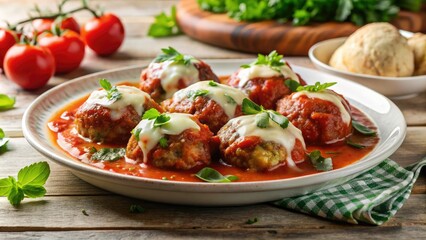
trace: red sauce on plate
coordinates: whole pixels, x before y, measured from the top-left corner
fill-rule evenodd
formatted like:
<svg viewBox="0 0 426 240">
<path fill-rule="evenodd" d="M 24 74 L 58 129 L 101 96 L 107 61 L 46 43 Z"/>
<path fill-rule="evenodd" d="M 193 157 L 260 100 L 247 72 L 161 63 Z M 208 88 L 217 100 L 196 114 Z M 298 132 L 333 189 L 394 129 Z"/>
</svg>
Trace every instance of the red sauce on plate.
<svg viewBox="0 0 426 240">
<path fill-rule="evenodd" d="M 191 182 L 198 182 L 202 181 L 193 175 L 201 169 L 197 168 L 186 171 L 182 171 L 161 169 L 142 163 L 134 163 L 126 161 L 124 158 L 111 162 L 94 161 L 89 158 L 90 154 L 88 153 L 92 147 L 99 149 L 109 147 L 107 148 L 127 147 L 122 145 L 116 145 L 95 143 L 89 142 L 79 136 L 75 128 L 74 120 L 74 116 L 77 110 L 89 96 L 86 96 L 69 104 L 53 115 L 48 124 L 50 130 L 52 142 L 60 149 L 64 151 L 73 158 L 86 164 L 112 172 L 123 174 L 156 179 L 164 179 Z M 297 165 L 299 171 L 283 166 L 267 172 L 254 172 L 248 171 L 227 165 L 221 162 L 219 158 L 214 158 L 210 166 L 224 175 L 236 175 L 239 182 L 275 180 L 303 176 L 318 173 L 308 159 Z M 323 157 L 331 157 L 333 161 L 333 169 L 338 169 L 349 165 L 363 158 L 374 149 L 378 142 L 378 137 L 367 136 L 354 132 L 350 139 L 352 141 L 365 146 L 365 148 L 357 149 L 345 144 L 326 146 L 307 146 L 307 151 L 320 150 Z M 356 108 L 352 106 L 352 117 L 371 129 L 377 129 L 368 117 Z M 124 83 L 122 84 L 136 86 L 132 83 Z"/>
</svg>

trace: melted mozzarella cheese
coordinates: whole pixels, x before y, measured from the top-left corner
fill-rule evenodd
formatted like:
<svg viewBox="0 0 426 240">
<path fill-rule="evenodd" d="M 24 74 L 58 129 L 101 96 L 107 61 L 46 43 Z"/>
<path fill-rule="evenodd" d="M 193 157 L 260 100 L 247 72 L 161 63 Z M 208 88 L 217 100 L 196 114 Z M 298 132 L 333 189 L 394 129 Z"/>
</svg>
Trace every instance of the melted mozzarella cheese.
<svg viewBox="0 0 426 240">
<path fill-rule="evenodd" d="M 135 133 L 137 129 L 141 129 L 139 135 L 138 134 L 139 139 L 138 144 L 143 153 L 144 158 L 144 162 L 147 162 L 147 156 L 150 150 L 151 150 L 159 143 L 160 139 L 166 135 L 179 135 L 184 131 L 188 129 L 193 129 L 200 130 L 200 126 L 192 119 L 190 114 L 176 113 L 169 113 L 166 115 L 170 117 L 169 122 L 159 127 L 154 127 L 155 119 L 151 120 L 145 119 L 140 122 L 135 128 Z"/>
<path fill-rule="evenodd" d="M 229 124 L 237 126 L 236 131 L 240 137 L 249 136 L 259 136 L 262 140 L 274 142 L 283 146 L 287 153 L 286 161 L 289 167 L 296 168 L 296 164 L 292 158 L 291 153 L 294 147 L 297 138 L 301 142 L 304 148 L 306 148 L 304 140 L 301 131 L 293 125 L 294 124 L 289 123 L 287 128 L 284 129 L 279 125 L 275 122 L 269 119 L 269 126 L 266 128 L 258 128 L 254 115 L 247 115 L 245 116 L 241 116 L 230 120 L 227 124 Z"/>
<path fill-rule="evenodd" d="M 351 120 L 351 116 L 347 109 L 345 108 L 344 104 L 346 104 L 343 98 L 337 94 L 336 94 L 330 90 L 326 89 L 325 90 L 317 92 L 302 91 L 294 93 L 292 97 L 294 99 L 299 97 L 303 95 L 307 96 L 309 98 L 317 98 L 323 100 L 328 101 L 335 105 L 339 109 L 341 117 L 344 123 L 349 124 L 350 124 Z"/>
<path fill-rule="evenodd" d="M 217 83 L 217 86 L 211 86 L 208 81 L 200 81 L 202 82 L 195 83 L 184 89 L 182 89 L 175 93 L 173 97 L 178 101 L 188 97 L 188 94 L 192 91 L 194 92 L 198 90 L 206 90 L 209 92 L 205 96 L 214 101 L 221 106 L 225 113 L 229 118 L 233 118 L 235 115 L 235 111 L 237 106 L 242 104 L 243 99 L 247 97 L 245 93 L 238 89 L 222 84 Z M 231 97 L 235 102 L 230 99 Z"/>
<path fill-rule="evenodd" d="M 149 67 L 150 75 L 152 78 L 156 78 L 160 79 L 162 88 L 164 89 L 166 93 L 165 97 L 170 99 L 175 92 L 179 90 L 179 80 L 182 80 L 184 85 L 188 86 L 198 81 L 199 81 L 199 73 L 196 67 L 192 64 L 198 62 L 197 60 L 193 59 L 190 64 L 186 65 L 181 64 L 177 64 L 173 61 L 168 61 L 157 63 L 151 63 Z"/>
<path fill-rule="evenodd" d="M 284 64 L 283 66 L 277 67 L 280 71 L 277 71 L 266 65 L 252 65 L 248 68 L 240 68 L 240 69 L 237 76 L 238 76 L 239 80 L 240 80 L 239 85 L 240 88 L 244 87 L 247 82 L 252 79 L 257 78 L 266 78 L 271 77 L 282 76 L 287 79 L 288 78 L 296 81 L 300 83 L 300 81 L 297 75 L 292 71 L 288 65 L 289 64 Z"/>
<path fill-rule="evenodd" d="M 140 116 L 141 116 L 144 110 L 144 106 L 145 100 L 150 98 L 149 94 L 146 93 L 137 88 L 129 86 L 117 86 L 117 90 L 121 93 L 121 98 L 117 100 L 111 100 L 107 98 L 107 91 L 103 90 L 99 90 L 92 92 L 88 99 L 86 101 L 86 106 L 90 107 L 96 104 L 111 109 L 111 119 L 116 120 L 120 119 L 125 110 L 127 106 L 131 105 Z"/>
</svg>

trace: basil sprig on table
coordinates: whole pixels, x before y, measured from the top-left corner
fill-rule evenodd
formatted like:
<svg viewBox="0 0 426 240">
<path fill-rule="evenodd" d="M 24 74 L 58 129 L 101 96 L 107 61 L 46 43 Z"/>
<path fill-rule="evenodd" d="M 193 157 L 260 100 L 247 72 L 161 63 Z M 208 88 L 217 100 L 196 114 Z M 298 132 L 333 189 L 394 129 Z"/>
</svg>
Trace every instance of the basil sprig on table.
<svg viewBox="0 0 426 240">
<path fill-rule="evenodd" d="M 155 37 L 163 37 L 177 35 L 181 34 L 181 32 L 176 19 L 176 7 L 172 5 L 170 16 L 163 12 L 158 15 L 155 16 L 154 23 L 151 24 L 149 29 L 148 32 L 148 36 Z"/>
<path fill-rule="evenodd" d="M 310 159 L 311 162 L 316 169 L 320 171 L 329 171 L 333 169 L 332 159 L 330 158 L 324 158 L 319 150 L 314 150 L 308 155 Z"/>
<path fill-rule="evenodd" d="M 245 64 L 240 66 L 242 68 L 250 68 L 251 66 L 258 65 L 264 65 L 268 66 L 272 69 L 276 71 L 281 72 L 281 71 L 280 67 L 286 64 L 282 61 L 283 57 L 283 55 L 279 55 L 275 50 L 273 51 L 267 55 L 258 54 L 258 56 L 257 60 L 249 64 Z"/>
<path fill-rule="evenodd" d="M 187 55 L 185 55 L 179 52 L 175 49 L 169 46 L 168 48 L 163 48 L 161 49 L 163 53 L 157 56 L 154 60 L 155 63 L 159 63 L 167 61 L 172 61 L 177 64 L 188 65 L 190 64 L 193 59 L 194 61 L 194 57 Z"/>
<path fill-rule="evenodd" d="M 288 119 L 279 113 L 273 110 L 265 110 L 262 105 L 261 107 L 252 101 L 247 98 L 244 98 L 242 104 L 242 112 L 246 115 L 252 115 L 256 114 L 256 123 L 259 128 L 267 128 L 269 125 L 269 119 L 270 119 L 275 122 L 279 125 L 284 129 L 288 127 L 289 121 Z"/>
<path fill-rule="evenodd" d="M 170 120 L 170 116 L 164 113 L 162 114 L 156 109 L 155 108 L 151 108 L 143 114 L 142 119 L 153 120 L 154 120 L 154 127 L 159 127 L 163 125 L 168 123 Z"/>
<path fill-rule="evenodd" d="M 9 142 L 9 138 L 5 138 L 5 134 L 2 128 L 0 128 L 0 154 L 1 154 L 7 151 L 7 143 Z"/>
<path fill-rule="evenodd" d="M 121 99 L 122 95 L 118 90 L 116 86 L 112 86 L 110 82 L 106 79 L 100 79 L 99 84 L 100 82 L 101 87 L 107 92 L 107 97 L 109 100 L 116 101 L 120 99 Z"/>
<path fill-rule="evenodd" d="M 194 175 L 205 182 L 214 183 L 226 183 L 238 180 L 238 177 L 233 175 L 227 175 L 225 176 L 221 174 L 221 173 L 214 169 L 209 167 L 204 167 L 204 168 L 199 171 L 199 172 Z"/>
<path fill-rule="evenodd" d="M 306 85 L 304 86 L 300 85 L 300 83 L 294 80 L 290 79 L 289 79 L 285 81 L 285 85 L 293 92 L 307 91 L 310 92 L 319 92 L 328 88 L 336 84 L 337 84 L 337 82 L 333 82 L 325 83 L 321 84 L 320 82 L 317 82 L 313 85 Z"/>
<path fill-rule="evenodd" d="M 15 97 L 11 97 L 5 94 L 0 94 L 0 111 L 3 111 L 8 110 L 13 108 L 16 101 Z"/>
<path fill-rule="evenodd" d="M 110 162 L 118 160 L 124 157 L 126 152 L 125 153 L 125 148 L 103 148 L 99 150 L 92 154 L 91 159 L 91 160 L 106 161 L 110 161 Z"/>
<path fill-rule="evenodd" d="M 15 206 L 19 205 L 22 200 L 26 197 L 33 198 L 43 197 L 46 192 L 44 185 L 48 178 L 50 174 L 50 168 L 48 162 L 38 162 L 25 167 L 21 169 L 18 173 L 17 179 L 11 176 L 7 178 L 0 179 L 0 196 L 6 196 L 11 204 Z"/>
</svg>

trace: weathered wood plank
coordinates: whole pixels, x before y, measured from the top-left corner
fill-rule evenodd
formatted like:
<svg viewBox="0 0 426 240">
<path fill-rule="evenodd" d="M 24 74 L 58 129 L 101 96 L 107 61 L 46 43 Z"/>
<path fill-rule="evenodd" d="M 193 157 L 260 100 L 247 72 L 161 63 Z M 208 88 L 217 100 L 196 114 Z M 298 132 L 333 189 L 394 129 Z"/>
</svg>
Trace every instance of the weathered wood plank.
<svg viewBox="0 0 426 240">
<path fill-rule="evenodd" d="M 426 238 L 425 226 L 408 226 L 380 227 L 360 226 L 358 227 L 348 227 L 340 229 L 305 229 L 301 232 L 300 229 L 266 228 L 257 229 L 253 228 L 237 231 L 234 229 L 222 229 L 218 230 L 202 229 L 157 230 L 146 230 L 142 231 L 134 230 L 119 230 L 121 231 L 107 230 L 75 231 L 56 231 L 52 232 L 40 231 L 36 232 L 32 231 L 28 232 L 6 232 L 2 235 L 5 239 L 16 240 L 25 239 L 29 240 L 42 239 L 102 239 L 106 240 L 125 239 L 148 239 L 155 240 L 172 239 L 176 240 L 197 239 L 209 240 L 212 239 L 303 239 L 318 239 L 322 240 L 339 239 L 371 239 L 378 238 L 379 234 L 383 238 L 404 240 L 405 239 L 413 240 Z"/>
<path fill-rule="evenodd" d="M 59 197 L 45 197 L 41 200 L 26 200 L 17 208 L 12 207 L 3 196 L 0 200 L 0 216 L 8 216 L 0 218 L 0 231 L 6 232 L 15 231 L 71 230 L 142 229 L 172 230 L 177 229 L 232 229 L 237 230 L 254 228 L 259 229 L 298 229 L 302 231 L 308 229 L 329 229 L 350 228 L 355 230 L 357 226 L 339 223 L 277 208 L 273 205 L 265 204 L 236 207 L 217 207 L 213 208 L 201 207 L 189 207 L 154 203 L 117 196 L 63 196 Z M 385 227 L 393 227 L 416 226 L 426 228 L 426 212 L 422 210 L 426 209 L 426 195 L 420 194 L 411 196 L 403 207 L 393 219 L 383 225 Z M 129 207 L 133 204 L 138 204 L 145 208 L 146 212 L 139 214 L 129 213 Z M 248 220 L 256 217 L 259 221 L 251 225 L 244 223 Z M 83 208 L 89 216 L 82 214 Z"/>
</svg>

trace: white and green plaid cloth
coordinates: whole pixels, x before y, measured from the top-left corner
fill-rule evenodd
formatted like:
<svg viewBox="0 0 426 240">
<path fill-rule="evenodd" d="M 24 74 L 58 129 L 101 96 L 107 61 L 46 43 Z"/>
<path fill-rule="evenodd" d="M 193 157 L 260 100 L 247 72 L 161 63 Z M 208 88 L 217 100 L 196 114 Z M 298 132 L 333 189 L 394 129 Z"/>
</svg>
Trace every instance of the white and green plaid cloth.
<svg viewBox="0 0 426 240">
<path fill-rule="evenodd" d="M 422 167 L 426 165 L 426 157 L 423 160 L 406 168 L 401 167 L 394 161 L 387 159 L 372 169 L 341 185 L 325 189 L 305 195 L 283 199 L 274 203 L 277 206 L 297 211 L 334 220 L 344 221 L 354 224 L 361 222 L 377 225 L 381 225 L 392 217 L 401 208 L 405 201 L 409 196 Z"/>
</svg>

